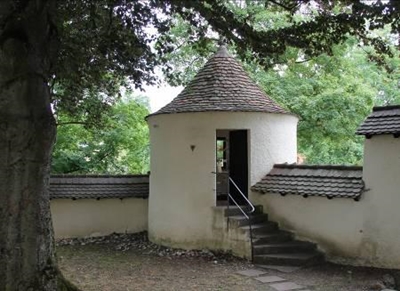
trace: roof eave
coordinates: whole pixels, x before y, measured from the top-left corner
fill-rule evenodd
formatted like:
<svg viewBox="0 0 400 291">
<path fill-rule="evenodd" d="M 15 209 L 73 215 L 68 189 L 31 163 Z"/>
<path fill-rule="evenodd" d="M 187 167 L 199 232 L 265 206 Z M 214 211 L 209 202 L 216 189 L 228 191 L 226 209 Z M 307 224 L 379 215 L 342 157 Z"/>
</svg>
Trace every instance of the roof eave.
<svg viewBox="0 0 400 291">
<path fill-rule="evenodd" d="M 155 112 L 150 114 L 145 117 L 146 122 L 147 121 L 149 117 L 155 116 L 158 115 L 170 115 L 174 114 L 191 113 L 211 113 L 213 112 L 218 113 L 222 112 L 239 113 L 239 112 L 246 113 L 258 113 L 273 114 L 286 115 L 290 115 L 295 117 L 299 119 L 298 115 L 288 111 L 281 112 L 277 111 L 276 112 L 270 111 L 266 111 L 258 110 L 260 111 L 254 110 L 219 110 L 213 109 L 215 110 L 197 110 L 187 111 L 167 112 Z"/>
</svg>

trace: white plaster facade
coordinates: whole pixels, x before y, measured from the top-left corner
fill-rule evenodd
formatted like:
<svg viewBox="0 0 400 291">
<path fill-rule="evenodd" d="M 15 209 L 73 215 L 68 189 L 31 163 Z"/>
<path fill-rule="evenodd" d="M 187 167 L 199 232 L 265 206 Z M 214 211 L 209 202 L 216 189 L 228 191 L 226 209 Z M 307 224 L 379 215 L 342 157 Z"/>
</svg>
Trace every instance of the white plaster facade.
<svg viewBox="0 0 400 291">
<path fill-rule="evenodd" d="M 138 198 L 112 199 L 78 199 L 52 199 L 51 208 L 56 238 L 108 235 L 113 232 L 132 233 L 148 230 L 150 240 L 159 244 L 187 249 L 231 250 L 238 256 L 250 258 L 250 241 L 247 233 L 229 229 L 222 208 L 216 207 L 216 142 L 217 132 L 232 130 L 247 130 L 249 188 L 264 177 L 272 168 L 274 164 L 296 162 L 296 134 L 298 118 L 292 115 L 255 112 L 199 112 L 194 113 L 160 114 L 150 116 L 147 121 L 150 129 L 151 153 L 150 200 Z M 329 261 L 348 264 L 390 268 L 400 268 L 400 210 L 400 138 L 395 138 L 391 135 L 375 135 L 365 140 L 363 178 L 366 190 L 359 201 L 343 198 L 307 197 L 293 195 L 263 194 L 249 191 L 249 197 L 253 204 L 262 205 L 270 220 L 278 222 L 281 228 L 293 231 L 298 239 L 316 242 Z"/>
<path fill-rule="evenodd" d="M 400 226 L 400 139 L 392 137 L 394 135 L 377 135 L 365 140 L 364 155 L 364 169 L 363 176 L 368 192 L 365 193 L 364 225 L 364 237 L 361 247 L 366 250 L 364 256 L 371 264 L 379 267 L 400 268 Z"/>
<path fill-rule="evenodd" d="M 324 252 L 328 260 L 344 263 L 348 263 L 358 261 L 363 250 L 360 247 L 363 236 L 363 226 L 364 204 L 351 199 L 339 198 L 334 198 L 330 201 L 325 197 L 312 197 L 304 198 L 298 195 L 287 195 L 283 197 L 278 194 L 265 194 L 253 193 L 253 203 L 263 205 L 264 210 L 272 221 L 278 222 L 281 228 L 292 231 L 298 239 L 317 243 L 319 248 Z"/>
<path fill-rule="evenodd" d="M 216 177 L 214 173 L 216 169 L 216 131 L 221 129 L 228 130 L 248 130 L 249 187 L 263 177 L 275 163 L 296 163 L 296 147 L 297 117 L 287 114 L 278 114 L 255 112 L 199 112 L 195 113 L 161 114 L 148 117 L 148 124 L 150 129 L 151 159 L 150 191 L 149 202 L 149 238 L 154 242 L 170 246 L 188 249 L 195 248 L 207 248 L 214 249 L 219 243 L 220 237 L 213 234 L 213 208 L 216 204 Z"/>
<path fill-rule="evenodd" d="M 253 203 L 264 205 L 264 210 L 272 220 L 279 222 L 280 226 L 295 233 L 298 238 L 316 242 L 325 253 L 329 261 L 358 265 L 391 268 L 400 268 L 400 238 L 400 139 L 389 135 L 378 135 L 365 140 L 363 176 L 366 190 L 359 203 L 351 199 L 339 198 L 334 198 L 330 200 L 324 197 L 311 197 L 305 198 L 295 195 L 287 195 L 283 197 L 277 194 L 265 194 L 253 193 Z"/>
<path fill-rule="evenodd" d="M 148 200 L 139 198 L 125 198 L 123 199 L 80 199 L 76 200 L 68 199 L 52 199 L 50 204 L 54 230 L 56 239 L 63 238 L 78 237 L 101 236 L 110 234 L 114 232 L 119 233 L 133 233 L 147 230 L 148 212 Z"/>
</svg>

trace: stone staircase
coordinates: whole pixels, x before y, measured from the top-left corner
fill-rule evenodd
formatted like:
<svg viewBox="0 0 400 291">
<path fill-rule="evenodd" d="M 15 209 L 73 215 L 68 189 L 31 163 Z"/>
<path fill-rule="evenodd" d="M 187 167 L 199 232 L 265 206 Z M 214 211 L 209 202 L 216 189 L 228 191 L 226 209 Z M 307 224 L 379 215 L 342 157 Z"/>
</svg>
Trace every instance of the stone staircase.
<svg viewBox="0 0 400 291">
<path fill-rule="evenodd" d="M 296 240 L 292 232 L 281 230 L 276 222 L 268 221 L 268 215 L 264 213 L 261 205 L 255 206 L 255 211 L 250 217 L 250 219 L 245 218 L 237 207 L 230 207 L 225 209 L 225 215 L 228 220 L 229 229 L 234 229 L 248 233 L 248 236 L 252 238 L 252 243 L 253 263 L 259 265 L 284 266 L 307 266 L 316 264 L 322 262 L 324 258 L 323 254 L 317 250 L 316 244 L 309 242 Z M 250 227 L 249 222 L 251 226 L 252 233 L 250 235 Z"/>
</svg>

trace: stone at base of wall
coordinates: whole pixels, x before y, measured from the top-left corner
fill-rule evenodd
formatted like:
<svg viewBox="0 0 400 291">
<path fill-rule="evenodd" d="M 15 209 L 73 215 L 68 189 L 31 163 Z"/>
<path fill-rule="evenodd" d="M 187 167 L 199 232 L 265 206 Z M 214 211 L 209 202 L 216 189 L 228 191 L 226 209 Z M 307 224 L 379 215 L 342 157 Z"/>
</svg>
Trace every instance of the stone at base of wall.
<svg viewBox="0 0 400 291">
<path fill-rule="evenodd" d="M 211 231 L 211 238 L 195 239 L 191 237 L 180 239 L 176 236 L 170 237 L 156 235 L 151 231 L 149 231 L 149 240 L 154 243 L 174 248 L 179 248 L 187 250 L 196 250 L 207 249 L 213 251 L 231 252 L 234 255 L 241 258 L 251 259 L 251 243 L 249 237 L 249 233 L 239 228 L 228 228 L 227 219 L 225 216 L 225 209 L 221 207 L 213 207 L 213 223 Z"/>
</svg>

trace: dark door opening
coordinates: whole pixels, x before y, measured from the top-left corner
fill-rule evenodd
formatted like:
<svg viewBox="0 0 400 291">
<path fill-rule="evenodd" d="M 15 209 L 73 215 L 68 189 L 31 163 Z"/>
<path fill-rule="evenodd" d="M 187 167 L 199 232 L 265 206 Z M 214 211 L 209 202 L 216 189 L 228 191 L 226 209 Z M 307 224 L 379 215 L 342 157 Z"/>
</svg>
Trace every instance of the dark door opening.
<svg viewBox="0 0 400 291">
<path fill-rule="evenodd" d="M 248 137 L 247 130 L 217 130 L 216 147 L 216 164 L 217 168 L 216 183 L 217 205 L 223 205 L 227 203 L 229 193 L 237 203 L 244 204 L 245 200 L 240 193 L 241 192 L 248 198 Z M 230 177 L 241 191 L 238 190 L 235 186 L 229 179 Z M 232 200 L 230 204 L 234 204 Z"/>
<path fill-rule="evenodd" d="M 229 135 L 230 145 L 229 158 L 230 164 L 229 175 L 234 182 L 247 199 L 248 195 L 248 145 L 247 130 L 236 130 L 234 131 L 230 131 Z M 232 197 L 240 204 L 244 204 L 245 200 L 236 187 L 230 182 L 229 186 L 229 190 Z"/>
</svg>

